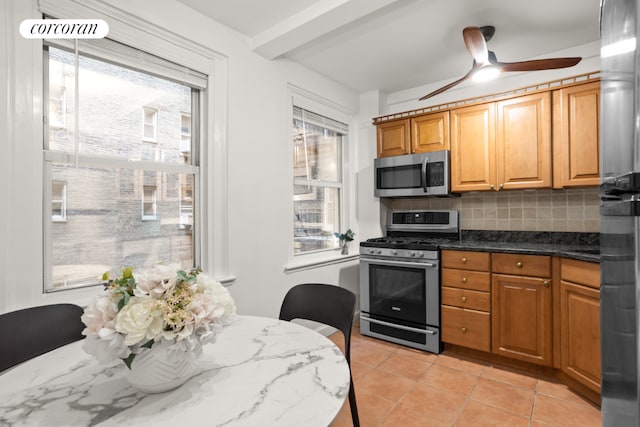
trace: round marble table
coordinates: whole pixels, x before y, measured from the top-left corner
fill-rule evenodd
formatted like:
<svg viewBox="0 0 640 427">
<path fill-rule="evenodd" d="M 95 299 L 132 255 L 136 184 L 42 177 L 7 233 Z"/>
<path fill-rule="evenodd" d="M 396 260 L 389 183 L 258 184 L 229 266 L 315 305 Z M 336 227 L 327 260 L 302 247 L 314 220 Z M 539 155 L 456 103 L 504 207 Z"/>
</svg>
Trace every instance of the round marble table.
<svg viewBox="0 0 640 427">
<path fill-rule="evenodd" d="M 144 394 L 133 389 L 124 378 L 126 368 L 122 362 L 102 366 L 82 350 L 82 341 L 73 343 L 31 360 L 0 374 L 0 426 L 207 426 L 328 426 L 343 405 L 349 389 L 349 368 L 341 351 L 325 337 L 303 326 L 275 319 L 239 315 L 236 320 L 219 334 L 216 343 L 205 345 L 201 372 L 175 390 L 159 394 Z"/>
</svg>

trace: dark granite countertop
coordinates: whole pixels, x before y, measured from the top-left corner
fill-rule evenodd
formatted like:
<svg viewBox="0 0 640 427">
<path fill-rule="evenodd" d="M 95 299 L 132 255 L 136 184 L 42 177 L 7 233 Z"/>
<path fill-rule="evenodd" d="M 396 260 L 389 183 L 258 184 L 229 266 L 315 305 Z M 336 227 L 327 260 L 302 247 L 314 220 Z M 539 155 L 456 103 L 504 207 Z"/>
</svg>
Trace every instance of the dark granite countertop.
<svg viewBox="0 0 640 427">
<path fill-rule="evenodd" d="M 467 230 L 463 230 L 461 234 L 461 241 L 455 242 L 443 243 L 439 246 L 443 249 L 527 254 L 536 255 L 560 256 L 590 262 L 600 262 L 599 233 L 544 232 L 530 232 Z"/>
</svg>

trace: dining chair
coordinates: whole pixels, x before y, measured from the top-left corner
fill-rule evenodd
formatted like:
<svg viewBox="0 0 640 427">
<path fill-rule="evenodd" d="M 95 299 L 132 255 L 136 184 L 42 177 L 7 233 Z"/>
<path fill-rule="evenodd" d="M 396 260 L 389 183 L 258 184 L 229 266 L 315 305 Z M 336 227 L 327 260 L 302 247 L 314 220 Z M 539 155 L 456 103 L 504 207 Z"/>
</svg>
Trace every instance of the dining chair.
<svg viewBox="0 0 640 427">
<path fill-rule="evenodd" d="M 84 309 L 74 304 L 53 304 L 42 306 L 32 307 L 11 312 L 0 314 L 0 330 L 4 331 L 1 343 L 0 358 L 0 372 L 32 358 L 67 344 L 85 338 L 81 333 L 84 328 L 81 318 Z"/>
<path fill-rule="evenodd" d="M 331 326 L 341 331 L 344 336 L 345 342 L 344 354 L 350 369 L 350 339 L 356 304 L 356 297 L 354 293 L 341 287 L 327 284 L 307 283 L 294 286 L 286 294 L 282 303 L 279 319 L 289 321 L 295 319 L 305 319 Z M 359 427 L 359 419 L 356 402 L 353 380 L 350 372 L 349 402 L 354 426 Z"/>
</svg>

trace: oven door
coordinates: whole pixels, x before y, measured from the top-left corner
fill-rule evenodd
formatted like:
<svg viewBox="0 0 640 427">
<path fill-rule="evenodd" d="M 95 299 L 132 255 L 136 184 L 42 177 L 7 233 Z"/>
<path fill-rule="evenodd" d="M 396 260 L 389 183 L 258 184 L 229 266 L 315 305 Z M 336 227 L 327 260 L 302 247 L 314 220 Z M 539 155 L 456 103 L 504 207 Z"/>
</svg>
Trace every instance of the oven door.
<svg viewBox="0 0 640 427">
<path fill-rule="evenodd" d="M 361 308 L 360 327 L 363 334 L 436 353 L 440 351 L 439 323 L 440 319 L 439 262 L 435 260 L 428 262 L 415 262 L 366 258 L 360 257 L 360 298 Z"/>
<path fill-rule="evenodd" d="M 361 311 L 375 317 L 392 319 L 408 325 L 422 326 L 426 325 L 439 326 L 439 309 L 440 303 L 439 280 L 439 261 L 417 262 L 361 258 L 360 263 L 360 283 Z"/>
</svg>

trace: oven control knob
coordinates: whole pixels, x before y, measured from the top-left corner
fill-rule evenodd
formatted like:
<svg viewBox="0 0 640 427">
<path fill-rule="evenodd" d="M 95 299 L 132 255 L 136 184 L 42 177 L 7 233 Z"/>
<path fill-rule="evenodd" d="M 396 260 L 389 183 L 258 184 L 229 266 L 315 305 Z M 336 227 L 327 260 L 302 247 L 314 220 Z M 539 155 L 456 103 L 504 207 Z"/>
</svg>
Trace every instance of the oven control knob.
<svg viewBox="0 0 640 427">
<path fill-rule="evenodd" d="M 422 252 L 417 252 L 417 256 L 420 257 L 424 257 L 424 253 Z"/>
<path fill-rule="evenodd" d="M 397 255 L 398 253 L 398 251 L 397 250 L 393 250 L 391 251 L 392 255 Z"/>
<path fill-rule="evenodd" d="M 377 251 L 376 249 L 376 254 L 381 254 L 382 252 L 379 248 Z"/>
<path fill-rule="evenodd" d="M 413 251 L 411 251 L 410 254 L 411 257 L 415 257 L 415 252 Z"/>
</svg>

